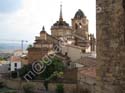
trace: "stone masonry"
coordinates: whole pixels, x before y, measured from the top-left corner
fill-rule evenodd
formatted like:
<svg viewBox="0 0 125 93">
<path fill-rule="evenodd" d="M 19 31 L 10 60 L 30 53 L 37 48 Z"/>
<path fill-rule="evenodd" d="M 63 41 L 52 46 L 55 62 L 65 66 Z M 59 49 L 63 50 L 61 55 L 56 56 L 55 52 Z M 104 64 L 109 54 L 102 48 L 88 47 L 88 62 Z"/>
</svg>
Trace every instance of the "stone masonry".
<svg viewBox="0 0 125 93">
<path fill-rule="evenodd" d="M 96 93 L 125 93 L 125 0 L 96 0 L 97 2 L 97 41 L 97 64 L 98 62 L 97 69 L 97 80 Z"/>
</svg>

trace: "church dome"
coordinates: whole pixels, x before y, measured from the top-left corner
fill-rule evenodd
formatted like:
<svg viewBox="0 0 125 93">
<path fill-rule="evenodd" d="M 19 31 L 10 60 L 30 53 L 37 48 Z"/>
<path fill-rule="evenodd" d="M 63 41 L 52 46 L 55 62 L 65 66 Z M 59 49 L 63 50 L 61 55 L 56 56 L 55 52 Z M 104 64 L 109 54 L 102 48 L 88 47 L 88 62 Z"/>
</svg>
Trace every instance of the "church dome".
<svg viewBox="0 0 125 93">
<path fill-rule="evenodd" d="M 64 21 L 59 21 L 61 20 L 57 21 L 57 22 L 52 25 L 54 26 L 69 26 L 69 24 Z"/>
<path fill-rule="evenodd" d="M 85 16 L 82 10 L 80 8 L 76 13 L 74 17 L 74 18 L 79 19 L 84 18 L 82 17 L 86 17 Z"/>
</svg>

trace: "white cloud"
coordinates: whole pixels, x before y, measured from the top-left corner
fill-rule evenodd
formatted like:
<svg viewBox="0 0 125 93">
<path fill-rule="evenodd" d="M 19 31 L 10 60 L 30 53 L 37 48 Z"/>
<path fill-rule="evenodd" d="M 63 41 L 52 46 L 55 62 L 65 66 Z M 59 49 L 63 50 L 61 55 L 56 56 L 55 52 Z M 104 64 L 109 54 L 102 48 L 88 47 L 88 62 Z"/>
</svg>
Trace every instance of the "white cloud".
<svg viewBox="0 0 125 93">
<path fill-rule="evenodd" d="M 2 20 L 0 23 L 3 26 L 1 27 L 0 28 L 0 32 L 2 28 L 4 30 L 6 30 L 1 32 L 5 33 L 1 35 L 4 36 L 0 38 L 7 38 L 5 37 L 12 39 L 25 39 L 31 41 L 33 41 L 36 35 L 39 35 L 40 29 L 41 31 L 43 24 L 45 27 L 47 32 L 49 33 L 51 32 L 50 29 L 53 23 L 54 23 L 58 20 L 59 16 L 60 6 L 60 1 L 58 0 L 23 0 L 23 4 L 22 9 L 21 8 L 18 12 L 6 15 L 0 15 L 0 20 Z M 78 9 L 82 9 L 85 14 L 89 20 L 89 28 L 90 32 L 95 33 L 95 0 L 62 0 L 63 8 L 63 14 L 64 20 L 71 24 L 71 18 L 73 18 L 75 14 L 75 13 Z"/>
</svg>

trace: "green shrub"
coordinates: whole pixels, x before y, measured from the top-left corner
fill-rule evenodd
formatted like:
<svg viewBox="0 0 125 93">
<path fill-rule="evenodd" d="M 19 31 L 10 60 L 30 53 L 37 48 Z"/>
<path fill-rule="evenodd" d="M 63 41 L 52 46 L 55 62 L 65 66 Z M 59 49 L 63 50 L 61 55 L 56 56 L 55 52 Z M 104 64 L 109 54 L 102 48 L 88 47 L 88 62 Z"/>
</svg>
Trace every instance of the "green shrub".
<svg viewBox="0 0 125 93">
<path fill-rule="evenodd" d="M 17 72 L 16 71 L 12 71 L 11 73 L 11 77 L 15 79 L 16 77 L 17 79 Z"/>
<path fill-rule="evenodd" d="M 23 86 L 24 93 L 34 93 L 34 85 L 30 83 L 28 83 L 24 85 Z"/>
<path fill-rule="evenodd" d="M 6 93 L 18 93 L 14 90 L 9 90 L 11 91 L 3 92 Z"/>
<path fill-rule="evenodd" d="M 0 88 L 3 88 L 4 86 L 4 84 L 1 80 L 0 82 Z"/>
<path fill-rule="evenodd" d="M 57 84 L 56 89 L 56 93 L 64 93 L 64 88 L 63 84 Z"/>
</svg>

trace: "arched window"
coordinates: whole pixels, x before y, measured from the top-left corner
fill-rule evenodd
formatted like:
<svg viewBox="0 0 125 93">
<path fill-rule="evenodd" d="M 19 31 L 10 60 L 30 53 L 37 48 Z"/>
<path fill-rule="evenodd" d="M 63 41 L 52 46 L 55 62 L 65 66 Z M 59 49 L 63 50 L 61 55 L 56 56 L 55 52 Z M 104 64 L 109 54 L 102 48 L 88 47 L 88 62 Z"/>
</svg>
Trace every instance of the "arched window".
<svg viewBox="0 0 125 93">
<path fill-rule="evenodd" d="M 79 24 L 79 28 L 82 28 L 82 24 L 80 22 Z"/>
<path fill-rule="evenodd" d="M 75 29 L 77 30 L 78 29 L 78 25 L 76 23 L 75 25 Z"/>
</svg>

